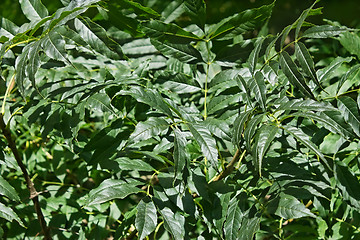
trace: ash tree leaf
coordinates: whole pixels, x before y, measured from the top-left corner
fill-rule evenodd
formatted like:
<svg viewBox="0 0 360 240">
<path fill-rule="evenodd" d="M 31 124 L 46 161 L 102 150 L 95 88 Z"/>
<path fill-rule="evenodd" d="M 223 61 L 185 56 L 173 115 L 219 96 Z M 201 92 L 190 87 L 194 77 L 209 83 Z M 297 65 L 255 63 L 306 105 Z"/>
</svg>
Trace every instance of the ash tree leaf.
<svg viewBox="0 0 360 240">
<path fill-rule="evenodd" d="M 246 124 L 246 127 L 244 131 L 244 138 L 246 142 L 246 147 L 250 153 L 251 151 L 251 143 L 254 135 L 256 131 L 257 126 L 261 123 L 264 117 L 264 114 L 260 114 L 255 116 Z"/>
<path fill-rule="evenodd" d="M 0 18 L 0 36 L 4 36 L 8 38 L 8 39 L 12 39 L 13 37 L 17 35 L 19 28 L 18 26 L 11 21 L 5 18 L 1 17 Z"/>
<path fill-rule="evenodd" d="M 209 102 L 207 106 L 207 114 L 210 115 L 215 113 L 220 110 L 223 110 L 234 104 L 238 103 L 239 102 L 241 98 L 240 94 L 235 94 L 227 95 L 223 94 L 225 95 L 219 95 L 212 98 Z"/>
<path fill-rule="evenodd" d="M 302 69 L 308 76 L 310 76 L 313 81 L 321 88 L 321 86 L 317 78 L 313 60 L 306 47 L 303 43 L 299 42 L 298 41 L 295 45 L 295 50 L 296 58 L 299 62 Z"/>
<path fill-rule="evenodd" d="M 10 222 L 14 220 L 18 222 L 22 227 L 26 227 L 25 226 L 21 220 L 15 212 L 10 208 L 1 203 L 0 204 L 0 217 L 5 219 Z"/>
<path fill-rule="evenodd" d="M 293 196 L 282 193 L 279 194 L 281 195 L 270 202 L 267 208 L 270 213 L 273 213 L 280 217 L 284 218 L 285 219 L 297 219 L 303 217 L 311 217 L 316 218 L 316 215 L 311 212 L 308 208 L 306 208 L 304 204 L 294 197 Z"/>
<path fill-rule="evenodd" d="M 284 51 L 284 52 L 281 53 L 280 58 L 280 64 L 283 71 L 285 75 L 289 80 L 291 84 L 301 91 L 304 95 L 314 99 L 315 97 L 306 83 L 304 78 L 293 61 L 288 53 Z"/>
<path fill-rule="evenodd" d="M 166 102 L 159 93 L 158 91 L 151 89 L 147 89 L 140 87 L 131 87 L 129 90 L 125 91 L 124 90 L 120 92 L 120 94 L 133 96 L 132 97 L 139 102 L 141 102 L 148 105 L 153 108 L 165 114 L 170 117 L 172 117 L 172 113 L 169 107 Z"/>
<path fill-rule="evenodd" d="M 249 59 L 248 57 L 248 61 L 250 72 L 253 76 L 254 75 L 256 67 L 257 61 L 258 63 L 259 53 L 260 51 L 263 43 L 265 39 L 266 38 L 260 38 L 255 42 L 255 46 L 254 48 L 250 54 Z"/>
<path fill-rule="evenodd" d="M 301 28 L 303 25 L 305 20 L 308 16 L 314 6 L 319 0 L 318 0 L 314 2 L 311 7 L 303 11 L 299 18 L 297 20 L 295 35 L 295 39 L 297 39 Z"/>
<path fill-rule="evenodd" d="M 314 152 L 323 162 L 330 170 L 331 168 L 325 158 L 325 157 L 318 148 L 309 138 L 309 136 L 304 133 L 301 129 L 291 126 L 283 126 L 283 129 L 297 140 L 303 144 L 308 148 Z"/>
<path fill-rule="evenodd" d="M 208 117 L 204 122 L 205 125 L 213 135 L 221 139 L 228 140 L 226 141 L 231 141 L 230 129 L 229 124 L 228 124 L 224 121 L 216 118 Z"/>
<path fill-rule="evenodd" d="M 0 177 L 0 195 L 6 196 L 8 198 L 13 201 L 15 201 L 19 202 L 20 200 L 20 199 L 15 189 L 1 176 Z"/>
<path fill-rule="evenodd" d="M 308 110 L 320 112 L 323 111 L 336 111 L 338 110 L 329 103 L 325 102 L 320 102 L 310 99 L 302 100 L 298 99 L 294 99 L 284 103 L 280 105 L 277 109 L 278 110 L 297 110 L 310 111 Z"/>
<path fill-rule="evenodd" d="M 206 17 L 206 4 L 204 0 L 185 0 L 184 3 L 185 12 L 189 14 L 193 22 L 203 30 L 205 29 Z"/>
<path fill-rule="evenodd" d="M 166 56 L 175 58 L 182 62 L 189 63 L 195 63 L 200 62 L 202 61 L 202 57 L 199 51 L 189 44 L 172 43 L 167 41 L 163 42 L 161 42 L 155 39 L 151 39 L 151 42 L 156 49 Z"/>
<path fill-rule="evenodd" d="M 18 58 L 17 58 L 15 63 L 16 75 L 16 79 L 15 77 L 16 83 L 22 96 L 24 96 L 25 92 L 24 82 L 26 81 L 26 69 L 28 60 L 28 56 L 31 49 L 31 45 L 29 44 L 23 48 L 22 52 Z"/>
<path fill-rule="evenodd" d="M 189 165 L 189 159 L 187 155 L 186 148 L 186 139 L 183 132 L 182 133 L 179 129 L 175 128 L 174 131 L 175 138 L 174 141 L 174 149 L 173 154 L 175 169 L 175 178 L 178 179 L 183 179 L 182 175 L 184 172 L 185 167 Z"/>
<path fill-rule="evenodd" d="M 321 82 L 324 81 L 331 76 L 331 74 L 345 62 L 350 62 L 352 59 L 352 57 L 343 58 L 341 57 L 337 57 L 326 67 L 317 71 L 317 75 L 320 83 Z"/>
<path fill-rule="evenodd" d="M 99 25 L 93 22 L 87 18 L 83 18 L 83 21 L 76 18 L 74 22 L 76 30 L 80 35 L 95 51 L 108 57 L 115 60 L 119 60 L 125 57 L 119 44 L 112 39 L 108 36 L 106 30 Z"/>
<path fill-rule="evenodd" d="M 100 110 L 104 112 L 110 112 L 116 115 L 116 113 L 113 108 L 111 104 L 111 101 L 108 95 L 104 93 L 97 93 L 93 95 L 92 95 L 86 99 L 86 101 L 93 110 Z"/>
<path fill-rule="evenodd" d="M 138 15 L 148 18 L 155 18 L 157 19 L 161 17 L 161 15 L 151 8 L 147 7 L 144 6 L 137 2 L 126 0 L 121 0 L 121 6 L 124 8 L 130 8 Z"/>
<path fill-rule="evenodd" d="M 125 157 L 121 157 L 114 160 L 114 161 L 118 163 L 120 169 L 122 170 L 133 171 L 133 170 L 140 171 L 154 171 L 154 168 L 149 164 L 141 160 L 137 159 L 132 159 Z"/>
<path fill-rule="evenodd" d="M 210 39 L 224 40 L 228 40 L 234 38 L 234 37 L 249 31 L 253 30 L 264 22 L 270 17 L 274 3 L 263 6 L 259 8 L 252 9 L 246 10 L 231 17 L 225 19 L 212 27 L 209 31 L 208 35 Z"/>
<path fill-rule="evenodd" d="M 185 227 L 184 229 L 185 223 L 185 217 L 178 212 L 178 211 L 174 213 L 170 208 L 166 207 L 163 207 L 165 208 L 159 210 L 164 220 L 165 228 L 168 232 L 170 232 L 174 239 L 177 240 L 183 240 L 185 235 Z"/>
<path fill-rule="evenodd" d="M 179 1 L 171 1 L 167 6 L 162 12 L 161 14 L 163 18 L 165 23 L 169 23 L 174 21 L 179 17 L 185 12 L 184 3 Z"/>
<path fill-rule="evenodd" d="M 144 239 L 147 236 L 155 230 L 157 223 L 157 211 L 154 203 L 148 198 L 143 198 L 139 203 L 136 208 L 137 212 L 135 220 L 135 226 L 138 231 L 139 235 L 138 236 L 140 240 Z"/>
<path fill-rule="evenodd" d="M 106 179 L 96 188 L 90 191 L 88 195 L 88 198 L 86 204 L 88 206 L 99 204 L 115 199 L 122 199 L 126 197 L 131 194 L 137 193 L 141 191 L 141 189 L 137 187 L 136 186 L 141 184 L 142 183 L 137 181 L 133 182 L 127 182 L 122 180 L 110 179 Z"/>
<path fill-rule="evenodd" d="M 239 231 L 243 217 L 243 214 L 239 206 L 239 200 L 233 199 L 232 200 L 227 211 L 226 222 L 225 220 L 224 226 L 225 238 L 230 240 L 234 240 L 238 239 Z"/>
<path fill-rule="evenodd" d="M 360 188 L 360 184 L 358 178 L 356 177 L 345 163 L 339 161 L 338 160 L 334 166 L 335 178 L 338 184 L 339 185 L 337 185 L 340 190 L 343 197 L 347 202 L 348 200 L 350 204 L 358 209 L 360 209 L 360 192 L 357 190 Z"/>
<path fill-rule="evenodd" d="M 356 76 L 360 71 L 360 64 L 358 64 L 353 66 L 341 77 L 341 78 L 338 84 L 337 90 L 337 94 L 339 94 L 342 87 L 345 82 L 352 76 Z"/>
<path fill-rule="evenodd" d="M 329 25 L 323 25 L 319 26 L 314 26 L 306 30 L 302 36 L 302 37 L 307 38 L 328 38 L 337 36 L 341 34 L 342 33 L 349 31 L 349 29 L 347 28 Z"/>
<path fill-rule="evenodd" d="M 349 32 L 345 32 L 338 37 L 340 38 L 338 38 L 342 46 L 351 54 L 356 55 L 359 60 L 360 58 L 360 37 L 355 33 Z"/>
<path fill-rule="evenodd" d="M 209 162 L 216 168 L 217 168 L 218 162 L 218 152 L 215 139 L 212 136 L 210 132 L 203 124 L 199 123 L 187 123 L 187 125 L 196 142 L 198 143 L 200 147 L 202 152 Z"/>
<path fill-rule="evenodd" d="M 248 85 L 244 79 L 244 78 L 239 75 L 235 77 L 235 79 L 240 90 L 244 92 L 245 92 L 246 96 L 246 100 L 248 105 L 251 107 L 253 107 L 253 103 L 252 103 L 250 91 Z M 267 64 L 266 66 L 268 66 Z"/>
<path fill-rule="evenodd" d="M 341 96 L 343 97 L 339 97 L 337 102 L 339 110 L 343 114 L 344 118 L 349 124 L 352 128 L 356 135 L 360 136 L 360 116 L 357 104 L 351 97 L 347 96 Z"/>
<path fill-rule="evenodd" d="M 29 57 L 29 61 L 27 66 L 27 70 L 28 76 L 34 88 L 35 86 L 36 88 L 35 75 L 40 66 L 41 60 L 40 62 L 40 57 L 39 53 L 41 50 L 41 41 L 37 41 L 32 44 L 31 43 L 31 48 L 28 55 Z"/>
<path fill-rule="evenodd" d="M 71 64 L 67 56 L 67 54 L 65 48 L 65 41 L 62 36 L 55 30 L 51 30 L 42 41 L 42 46 L 46 55 L 53 59 L 61 61 L 65 61 L 66 63 Z"/>
<path fill-rule="evenodd" d="M 25 16 L 31 21 L 38 21 L 44 18 L 48 15 L 48 12 L 46 8 L 41 2 L 40 0 L 19 0 L 22 10 Z"/>
<path fill-rule="evenodd" d="M 279 128 L 273 125 L 262 125 L 264 126 L 260 127 L 256 134 L 253 148 L 254 164 L 256 169 L 258 170 L 259 176 L 261 176 L 262 162 L 266 152 L 274 138 Z"/>
<path fill-rule="evenodd" d="M 259 104 L 264 112 L 266 111 L 266 87 L 263 74 L 259 71 L 258 70 L 255 74 L 255 75 L 251 80 L 249 86 L 254 92 L 255 96 L 256 99 Z"/>
<path fill-rule="evenodd" d="M 141 122 L 139 122 L 136 126 L 134 131 L 130 136 L 129 140 L 135 142 L 146 140 L 153 137 L 158 136 L 158 135 L 169 127 L 169 123 L 163 118 L 157 117 L 158 118 L 152 117 L 151 117 L 145 121 Z"/>
<path fill-rule="evenodd" d="M 244 131 L 244 126 L 248 119 L 252 111 L 253 110 L 248 110 L 248 111 L 240 113 L 238 117 L 236 119 L 233 126 L 234 130 L 233 134 L 232 141 L 235 146 L 239 146 L 240 143 L 242 138 L 243 138 L 242 135 Z"/>
</svg>

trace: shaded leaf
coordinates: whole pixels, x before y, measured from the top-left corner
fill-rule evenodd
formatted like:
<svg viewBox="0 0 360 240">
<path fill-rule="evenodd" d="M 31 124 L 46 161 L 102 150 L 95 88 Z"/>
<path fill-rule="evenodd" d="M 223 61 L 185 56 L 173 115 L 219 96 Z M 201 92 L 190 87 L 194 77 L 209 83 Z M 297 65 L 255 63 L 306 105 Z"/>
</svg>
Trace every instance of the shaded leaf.
<svg viewBox="0 0 360 240">
<path fill-rule="evenodd" d="M 131 159 L 126 157 L 122 157 L 114 160 L 115 161 L 118 163 L 120 169 L 122 170 L 133 171 L 133 170 L 140 171 L 154 171 L 154 169 L 152 166 L 145 162 L 141 160 L 135 159 Z"/>
<path fill-rule="evenodd" d="M 313 60 L 306 47 L 303 43 L 299 42 L 298 41 L 295 45 L 295 48 L 296 58 L 299 62 L 302 69 L 307 75 L 311 77 L 314 82 L 321 88 L 321 86 L 317 78 L 314 66 L 314 64 Z"/>
<path fill-rule="evenodd" d="M 339 36 L 339 40 L 342 46 L 350 53 L 357 56 L 359 60 L 360 58 L 360 37 L 355 33 L 349 32 L 345 32 Z"/>
<path fill-rule="evenodd" d="M 1 176 L 0 177 L 0 195 L 3 195 L 10 199 L 10 200 L 15 201 L 20 201 L 20 198 L 17 193 L 15 189 Z"/>
<path fill-rule="evenodd" d="M 344 58 L 340 57 L 337 57 L 326 67 L 317 71 L 317 75 L 320 83 L 321 82 L 324 81 L 331 76 L 332 73 L 338 68 L 339 68 L 342 63 L 347 62 L 349 62 L 353 59 L 350 57 Z"/>
<path fill-rule="evenodd" d="M 264 117 L 264 114 L 261 114 L 254 116 L 246 125 L 244 133 L 244 138 L 246 142 L 246 147 L 250 153 L 251 151 L 251 142 L 255 133 L 257 127 L 262 121 Z"/>
<path fill-rule="evenodd" d="M 359 136 L 360 136 L 360 116 L 357 104 L 351 97 L 345 96 L 343 96 L 337 99 L 339 100 L 337 101 L 340 112 L 343 114 L 344 118 L 350 125 L 355 133 Z"/>
<path fill-rule="evenodd" d="M 309 38 L 327 38 L 337 36 L 349 30 L 349 29 L 342 27 L 335 26 L 329 25 L 322 25 L 320 26 L 314 26 L 306 30 L 302 36 L 302 37 Z"/>
<path fill-rule="evenodd" d="M 188 165 L 189 161 L 186 150 L 186 139 L 183 134 L 179 129 L 175 128 L 174 131 L 175 138 L 174 141 L 174 148 L 173 155 L 175 167 L 175 178 L 179 179 L 183 179 L 182 175 L 184 172 L 185 167 Z"/>
<path fill-rule="evenodd" d="M 258 61 L 259 53 L 261 49 L 263 43 L 265 39 L 266 38 L 259 38 L 256 42 L 254 48 L 250 54 L 249 58 L 248 59 L 249 66 L 250 72 L 253 76 L 255 73 L 256 65 Z"/>
<path fill-rule="evenodd" d="M 238 146 L 240 144 L 242 137 L 243 139 L 242 135 L 244 131 L 244 126 L 249 117 L 249 116 L 252 111 L 253 110 L 248 110 L 248 111 L 240 113 L 238 117 L 236 119 L 233 126 L 234 130 L 232 141 L 234 145 Z"/>
<path fill-rule="evenodd" d="M 164 220 L 165 227 L 167 231 L 171 233 L 171 234 L 175 240 L 180 240 L 184 239 L 185 233 L 184 225 L 185 221 L 185 217 L 181 215 L 178 211 L 174 213 L 170 208 L 166 207 L 164 208 L 159 210 Z"/>
<path fill-rule="evenodd" d="M 259 71 L 258 70 L 255 74 L 255 75 L 251 80 L 249 86 L 254 92 L 255 96 L 256 99 L 263 110 L 264 111 L 266 111 L 266 87 L 263 74 Z"/>
<path fill-rule="evenodd" d="M 238 239 L 239 231 L 243 217 L 243 213 L 241 211 L 239 207 L 239 201 L 235 199 L 235 201 L 233 198 L 228 208 L 227 213 L 226 220 L 224 224 L 224 230 L 226 239 L 233 240 L 234 240 Z"/>
<path fill-rule="evenodd" d="M 204 0 L 185 0 L 184 2 L 184 6 L 186 10 L 186 11 L 190 16 L 194 23 L 204 30 L 205 26 L 206 18 L 206 4 Z"/>
<path fill-rule="evenodd" d="M 150 138 L 154 137 L 158 135 L 169 127 L 169 124 L 165 119 L 157 117 L 157 118 L 152 117 L 143 122 L 139 122 L 136 126 L 134 131 L 131 135 L 129 139 L 134 142 L 146 140 Z"/>
<path fill-rule="evenodd" d="M 150 199 L 146 198 L 143 198 L 136 207 L 137 211 L 135 222 L 135 226 L 139 233 L 139 240 L 143 239 L 156 229 L 157 221 L 157 212 L 156 208 L 154 204 Z"/>
</svg>

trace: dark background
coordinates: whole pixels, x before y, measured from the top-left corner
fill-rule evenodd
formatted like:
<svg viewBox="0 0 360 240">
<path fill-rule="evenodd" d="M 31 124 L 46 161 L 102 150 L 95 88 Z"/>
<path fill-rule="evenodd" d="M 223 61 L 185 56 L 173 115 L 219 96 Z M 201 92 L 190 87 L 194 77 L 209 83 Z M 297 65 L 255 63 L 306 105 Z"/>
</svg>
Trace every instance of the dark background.
<svg viewBox="0 0 360 240">
<path fill-rule="evenodd" d="M 313 23 L 321 24 L 323 18 L 340 22 L 343 25 L 350 27 L 360 27 L 360 0 L 323 0 L 316 4 L 316 7 L 323 7 L 323 15 L 314 17 L 311 18 Z M 270 31 L 273 32 L 279 32 L 286 26 L 294 22 L 304 9 L 308 8 L 315 0 L 277 0 L 269 23 Z M 215 23 L 226 17 L 242 11 L 246 9 L 258 7 L 264 4 L 268 4 L 272 2 L 272 0 L 206 0 L 207 4 L 207 23 Z M 0 0 L 0 15 L 9 19 L 19 25 L 28 21 L 21 12 L 20 6 L 17 0 Z M 58 8 L 63 6 L 59 0 L 43 0 L 43 2 L 52 13 Z M 166 7 L 170 1 L 166 0 L 161 1 L 162 6 Z M 137 0 L 141 3 L 152 0 Z"/>
</svg>

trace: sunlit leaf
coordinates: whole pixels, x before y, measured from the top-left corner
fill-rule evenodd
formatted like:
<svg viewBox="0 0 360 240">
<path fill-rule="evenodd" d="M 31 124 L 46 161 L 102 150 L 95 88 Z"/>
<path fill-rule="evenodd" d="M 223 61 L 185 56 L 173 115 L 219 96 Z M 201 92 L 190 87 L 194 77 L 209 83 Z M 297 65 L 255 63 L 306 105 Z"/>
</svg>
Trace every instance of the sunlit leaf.
<svg viewBox="0 0 360 240">
<path fill-rule="evenodd" d="M 0 217 L 5 219 L 10 222 L 14 220 L 18 222 L 22 227 L 26 227 L 25 226 L 21 220 L 15 212 L 10 208 L 6 206 L 2 203 L 0 203 Z"/>
<path fill-rule="evenodd" d="M 0 177 L 0 195 L 6 196 L 8 198 L 13 201 L 20 201 L 20 198 L 15 189 L 1 176 Z"/>
<path fill-rule="evenodd" d="M 157 211 L 155 206 L 153 202 L 147 198 L 141 200 L 137 206 L 137 212 L 135 222 L 135 226 L 139 233 L 139 239 L 143 239 L 156 229 L 157 221 Z"/>
</svg>

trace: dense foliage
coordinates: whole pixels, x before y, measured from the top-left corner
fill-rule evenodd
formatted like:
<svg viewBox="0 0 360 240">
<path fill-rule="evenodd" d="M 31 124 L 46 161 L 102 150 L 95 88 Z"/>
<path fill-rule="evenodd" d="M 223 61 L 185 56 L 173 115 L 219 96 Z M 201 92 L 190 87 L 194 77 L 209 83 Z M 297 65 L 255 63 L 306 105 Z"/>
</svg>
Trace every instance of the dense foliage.
<svg viewBox="0 0 360 240">
<path fill-rule="evenodd" d="M 321 9 L 316 2 L 280 33 L 270 35 L 267 24 L 276 2 L 227 17 L 216 24 L 206 24 L 206 5 L 204 0 L 168 1 L 166 6 L 162 0 L 137 1 L 61 0 L 64 6 L 51 14 L 39 0 L 19 0 L 24 14 L 29 22 L 18 27 L 6 18 L 0 18 L 1 70 L 0 88 L 1 102 L 0 124 L 2 135 L 0 139 L 0 235 L 5 239 L 145 239 L 360 239 L 360 187 L 359 176 L 360 96 L 359 91 L 360 63 L 360 40 L 357 31 L 328 20 L 322 25 L 311 24 L 311 16 L 320 15 Z"/>
</svg>

